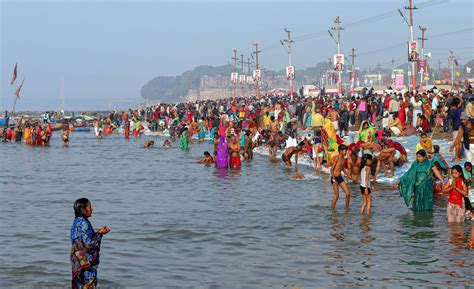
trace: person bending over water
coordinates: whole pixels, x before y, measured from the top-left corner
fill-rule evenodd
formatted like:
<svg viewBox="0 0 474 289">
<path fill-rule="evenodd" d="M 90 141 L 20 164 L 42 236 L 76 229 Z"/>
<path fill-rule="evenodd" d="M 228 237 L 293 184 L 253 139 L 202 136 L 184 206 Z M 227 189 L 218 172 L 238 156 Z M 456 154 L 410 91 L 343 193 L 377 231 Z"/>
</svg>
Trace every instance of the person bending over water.
<svg viewBox="0 0 474 289">
<path fill-rule="evenodd" d="M 74 220 L 70 230 L 70 239 L 71 243 L 70 258 L 72 269 L 72 289 L 93 289 L 97 288 L 97 273 L 99 262 L 99 255 L 102 237 L 111 230 L 106 226 L 96 231 L 95 232 L 89 219 L 92 215 L 93 210 L 90 201 L 84 197 L 75 201 L 74 206 L 75 219 Z"/>
<path fill-rule="evenodd" d="M 204 154 L 204 158 L 197 162 L 198 163 L 202 163 L 211 164 L 215 163 L 214 159 L 208 151 L 205 151 Z"/>
<path fill-rule="evenodd" d="M 299 152 L 301 152 L 305 144 L 306 145 L 307 144 L 307 140 L 305 139 L 299 143 L 298 144 L 298 145 L 294 147 L 287 147 L 282 155 L 282 159 L 283 161 L 286 165 L 289 171 L 290 170 L 291 170 L 292 165 L 291 164 L 291 159 L 294 154 L 295 156 L 295 169 L 297 166 L 298 162 L 298 158 Z"/>
</svg>

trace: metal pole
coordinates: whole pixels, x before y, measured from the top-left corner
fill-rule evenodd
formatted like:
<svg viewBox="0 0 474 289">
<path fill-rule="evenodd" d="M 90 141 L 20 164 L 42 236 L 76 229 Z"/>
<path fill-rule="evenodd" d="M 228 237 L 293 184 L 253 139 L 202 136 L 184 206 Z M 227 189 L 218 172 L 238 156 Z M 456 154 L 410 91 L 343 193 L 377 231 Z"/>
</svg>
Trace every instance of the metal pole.
<svg viewBox="0 0 474 289">
<path fill-rule="evenodd" d="M 256 94 L 256 98 L 259 99 L 260 97 L 260 88 L 259 81 L 260 83 L 259 77 L 256 77 L 255 86 Z M 259 66 L 259 61 L 258 56 L 260 52 L 258 49 L 258 43 L 254 43 L 256 51 L 254 52 L 256 56 L 256 68 L 254 69 L 258 70 L 260 69 Z"/>
<path fill-rule="evenodd" d="M 418 8 L 414 7 L 413 6 L 413 0 L 409 0 L 410 6 L 405 8 L 410 10 L 410 27 L 409 25 L 410 31 L 410 41 L 412 41 L 414 40 L 413 27 L 413 10 Z M 413 62 L 411 63 L 412 89 L 415 90 L 416 90 L 416 80 L 415 67 L 415 63 Z"/>
</svg>

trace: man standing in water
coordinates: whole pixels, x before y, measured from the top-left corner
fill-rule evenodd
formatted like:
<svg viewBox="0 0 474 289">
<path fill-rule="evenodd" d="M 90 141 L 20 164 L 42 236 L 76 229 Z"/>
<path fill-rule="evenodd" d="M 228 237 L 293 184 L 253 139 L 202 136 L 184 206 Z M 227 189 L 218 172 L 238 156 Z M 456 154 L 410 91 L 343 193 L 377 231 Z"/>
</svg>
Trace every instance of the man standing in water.
<svg viewBox="0 0 474 289">
<path fill-rule="evenodd" d="M 229 154 L 230 158 L 229 165 L 230 168 L 240 168 L 241 166 L 240 152 L 241 148 L 240 143 L 236 141 L 236 139 L 235 135 L 230 136 L 230 141 L 228 145 Z"/>
<path fill-rule="evenodd" d="M 346 195 L 346 209 L 348 209 L 350 202 L 350 193 L 346 184 L 341 174 L 342 170 L 344 170 L 344 158 L 347 152 L 347 146 L 341 143 L 338 148 L 338 155 L 335 161 L 332 166 L 331 171 L 331 181 L 334 191 L 334 195 L 331 206 L 333 210 L 334 209 L 338 200 L 339 196 L 339 186 L 342 188 Z M 347 171 L 343 171 L 347 174 L 345 175 L 351 175 Z"/>
</svg>

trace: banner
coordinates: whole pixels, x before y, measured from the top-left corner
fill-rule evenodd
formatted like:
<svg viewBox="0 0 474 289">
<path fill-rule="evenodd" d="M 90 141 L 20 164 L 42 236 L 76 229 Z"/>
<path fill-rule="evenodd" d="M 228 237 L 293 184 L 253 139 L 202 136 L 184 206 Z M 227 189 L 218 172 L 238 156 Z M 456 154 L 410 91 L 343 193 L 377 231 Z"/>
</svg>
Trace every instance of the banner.
<svg viewBox="0 0 474 289">
<path fill-rule="evenodd" d="M 261 70 L 259 69 L 255 70 L 253 72 L 253 78 L 254 82 L 260 82 L 261 78 Z"/>
<path fill-rule="evenodd" d="M 350 76 L 349 77 L 351 82 L 356 80 L 356 72 L 355 71 L 351 71 L 350 74 Z"/>
<path fill-rule="evenodd" d="M 246 80 L 246 76 L 244 75 L 240 75 L 240 84 L 245 84 Z"/>
<path fill-rule="evenodd" d="M 339 71 L 343 71 L 344 69 L 344 55 L 342 54 L 336 54 L 335 53 L 333 62 L 334 64 L 334 70 Z"/>
<path fill-rule="evenodd" d="M 236 84 L 238 81 L 238 73 L 231 73 L 231 83 Z"/>
<path fill-rule="evenodd" d="M 247 85 L 248 84 L 253 84 L 253 77 L 249 75 L 250 76 L 246 76 Z"/>
<path fill-rule="evenodd" d="M 408 44 L 408 61 L 412 62 L 416 62 L 418 59 L 419 54 L 418 53 L 418 48 L 417 41 L 409 41 Z"/>
<path fill-rule="evenodd" d="M 418 60 L 418 72 L 420 72 L 423 67 L 423 71 L 426 72 L 427 70 L 427 60 Z"/>
<path fill-rule="evenodd" d="M 287 66 L 286 69 L 287 80 L 294 80 L 295 78 L 295 67 L 293 66 Z"/>
<path fill-rule="evenodd" d="M 401 90 L 403 88 L 404 84 L 404 74 L 396 74 L 395 77 L 395 86 L 396 90 Z"/>
</svg>

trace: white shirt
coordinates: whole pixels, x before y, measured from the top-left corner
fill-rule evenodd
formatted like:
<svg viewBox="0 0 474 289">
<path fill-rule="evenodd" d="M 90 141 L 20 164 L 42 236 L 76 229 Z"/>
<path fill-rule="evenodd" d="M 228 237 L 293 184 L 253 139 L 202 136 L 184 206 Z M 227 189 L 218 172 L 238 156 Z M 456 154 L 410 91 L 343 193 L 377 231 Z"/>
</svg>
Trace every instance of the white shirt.
<svg viewBox="0 0 474 289">
<path fill-rule="evenodd" d="M 437 110 L 439 104 L 439 100 L 435 97 L 432 102 L 432 110 Z"/>
</svg>

